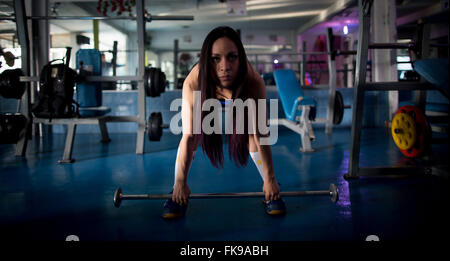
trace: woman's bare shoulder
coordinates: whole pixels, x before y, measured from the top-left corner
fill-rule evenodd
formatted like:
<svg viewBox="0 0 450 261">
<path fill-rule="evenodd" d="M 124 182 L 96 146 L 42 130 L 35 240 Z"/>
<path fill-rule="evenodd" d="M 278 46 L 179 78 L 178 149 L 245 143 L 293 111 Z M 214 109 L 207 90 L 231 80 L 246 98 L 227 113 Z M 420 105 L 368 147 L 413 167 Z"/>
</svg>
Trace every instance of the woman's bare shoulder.
<svg viewBox="0 0 450 261">
<path fill-rule="evenodd" d="M 266 94 L 266 87 L 262 78 L 253 68 L 249 63 L 248 68 L 248 76 L 249 93 L 251 97 L 256 98 L 265 98 Z"/>
<path fill-rule="evenodd" d="M 199 71 L 198 64 L 196 64 L 192 69 L 186 78 L 183 84 L 183 90 L 186 86 L 190 91 L 198 90 L 198 79 Z"/>
</svg>

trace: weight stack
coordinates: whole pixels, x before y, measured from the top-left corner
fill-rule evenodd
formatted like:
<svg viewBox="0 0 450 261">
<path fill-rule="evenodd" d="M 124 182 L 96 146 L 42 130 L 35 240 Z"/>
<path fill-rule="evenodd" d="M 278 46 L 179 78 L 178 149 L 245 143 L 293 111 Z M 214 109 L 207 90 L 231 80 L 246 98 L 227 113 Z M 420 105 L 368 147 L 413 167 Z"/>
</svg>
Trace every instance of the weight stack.
<svg viewBox="0 0 450 261">
<path fill-rule="evenodd" d="M 79 104 L 80 108 L 80 116 L 91 116 L 93 115 L 83 115 L 84 108 L 95 107 L 100 107 L 102 104 L 102 87 L 100 82 L 82 82 L 76 84 L 76 99 Z M 79 49 L 76 54 L 76 67 L 79 72 L 79 76 L 102 76 L 102 68 L 101 53 L 96 49 Z"/>
</svg>

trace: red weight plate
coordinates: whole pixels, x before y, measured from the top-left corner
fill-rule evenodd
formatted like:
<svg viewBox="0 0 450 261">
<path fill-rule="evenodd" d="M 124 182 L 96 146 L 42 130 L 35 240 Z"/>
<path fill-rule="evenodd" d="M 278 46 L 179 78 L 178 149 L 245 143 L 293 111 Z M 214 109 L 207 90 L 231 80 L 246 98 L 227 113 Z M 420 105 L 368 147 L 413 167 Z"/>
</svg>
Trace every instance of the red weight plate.
<svg viewBox="0 0 450 261">
<path fill-rule="evenodd" d="M 426 146 L 428 146 L 429 139 L 430 133 L 430 127 L 425 115 L 417 106 L 407 105 L 398 109 L 397 113 L 406 113 L 412 116 L 415 121 L 416 125 L 417 138 L 415 143 L 411 149 L 405 150 L 400 149 L 401 153 L 410 158 L 415 158 L 421 156 L 424 151 Z"/>
</svg>

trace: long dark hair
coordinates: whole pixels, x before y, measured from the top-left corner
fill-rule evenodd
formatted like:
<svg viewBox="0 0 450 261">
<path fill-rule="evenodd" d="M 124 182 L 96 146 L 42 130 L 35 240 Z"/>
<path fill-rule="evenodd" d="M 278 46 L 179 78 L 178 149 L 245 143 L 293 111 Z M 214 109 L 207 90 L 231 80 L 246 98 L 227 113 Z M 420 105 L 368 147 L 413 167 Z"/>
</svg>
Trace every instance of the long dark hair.
<svg viewBox="0 0 450 261">
<path fill-rule="evenodd" d="M 222 26 L 214 29 L 208 34 L 203 43 L 199 63 L 199 71 L 198 82 L 201 93 L 201 105 L 207 99 L 212 98 L 216 98 L 216 87 L 219 83 L 211 56 L 213 43 L 219 38 L 226 37 L 233 41 L 238 50 L 239 67 L 237 76 L 231 87 L 232 91 L 232 99 L 238 99 L 247 100 L 248 96 L 247 78 L 248 72 L 248 63 L 246 54 L 238 33 L 230 27 Z M 236 134 L 236 124 L 235 117 L 233 117 L 233 134 L 227 134 L 226 137 L 229 146 L 229 156 L 235 163 L 238 167 L 247 165 L 249 156 L 248 141 L 248 131 L 247 124 L 244 124 L 244 134 Z M 222 135 L 218 134 L 204 134 L 202 130 L 200 140 L 202 148 L 209 158 L 212 164 L 217 168 L 223 168 L 223 159 L 224 161 L 222 146 Z M 202 111 L 202 123 L 205 116 L 209 114 L 209 111 Z M 247 122 L 248 116 L 246 112 L 244 122 Z"/>
</svg>

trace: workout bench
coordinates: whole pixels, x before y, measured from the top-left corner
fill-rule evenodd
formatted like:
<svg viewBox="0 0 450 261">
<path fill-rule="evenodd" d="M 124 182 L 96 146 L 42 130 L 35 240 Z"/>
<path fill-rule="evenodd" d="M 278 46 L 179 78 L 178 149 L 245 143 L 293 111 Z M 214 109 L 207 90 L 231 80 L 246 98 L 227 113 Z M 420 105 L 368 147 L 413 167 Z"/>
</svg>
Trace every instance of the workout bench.
<svg viewBox="0 0 450 261">
<path fill-rule="evenodd" d="M 314 112 L 316 105 L 316 101 L 312 98 L 304 95 L 304 94 L 300 87 L 294 72 L 288 69 L 280 69 L 274 71 L 274 76 L 284 112 L 286 116 L 286 119 L 270 119 L 268 123 L 276 125 L 283 125 L 301 135 L 301 144 L 300 151 L 305 152 L 312 152 L 314 151 L 311 146 L 311 140 L 315 140 L 315 136 L 312 127 L 311 121 L 314 117 Z"/>
<path fill-rule="evenodd" d="M 67 131 L 64 151 L 62 159 L 57 162 L 60 163 L 72 163 L 75 161 L 72 157 L 73 146 L 76 130 L 76 126 L 81 124 L 85 125 L 92 124 L 98 124 L 99 126 L 102 137 L 101 142 L 108 143 L 110 140 L 105 122 L 112 121 L 113 117 L 103 115 L 110 112 L 110 108 L 106 107 L 96 107 L 93 113 L 99 116 L 84 117 L 74 118 L 57 118 L 49 119 L 33 117 L 33 123 L 39 123 L 49 125 L 67 125 Z"/>
</svg>

